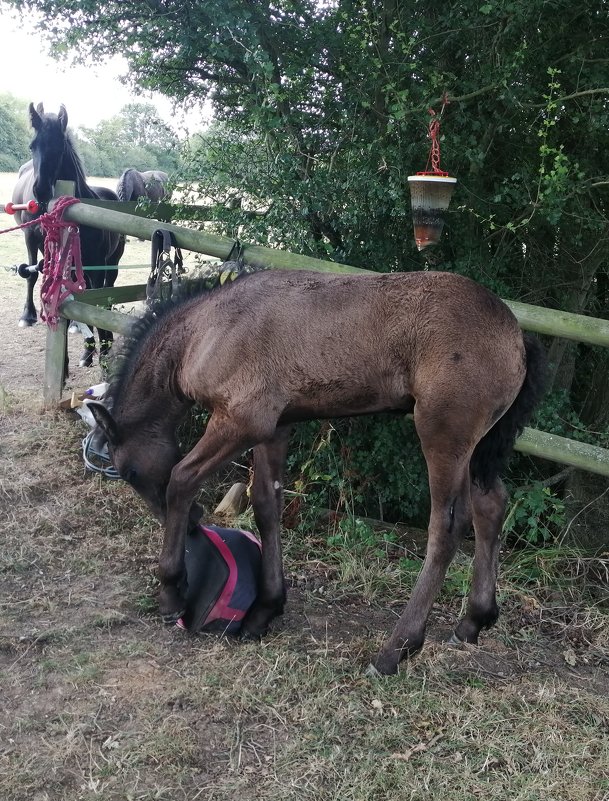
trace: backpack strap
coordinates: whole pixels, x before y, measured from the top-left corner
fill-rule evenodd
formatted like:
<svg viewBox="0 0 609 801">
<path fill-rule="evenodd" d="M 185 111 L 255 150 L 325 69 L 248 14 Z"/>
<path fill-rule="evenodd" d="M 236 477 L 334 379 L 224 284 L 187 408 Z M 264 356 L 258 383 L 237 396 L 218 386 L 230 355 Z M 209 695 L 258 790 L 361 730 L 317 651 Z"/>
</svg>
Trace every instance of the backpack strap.
<svg viewBox="0 0 609 801">
<path fill-rule="evenodd" d="M 185 557 L 188 585 L 186 596 L 186 610 L 179 625 L 193 632 L 201 630 L 233 633 L 239 629 L 242 621 L 257 595 L 261 569 L 261 544 L 251 532 L 235 529 L 228 529 L 200 524 L 189 532 L 186 539 Z"/>
<path fill-rule="evenodd" d="M 197 631 L 202 628 L 219 598 L 227 582 L 230 572 L 229 567 L 222 554 L 207 534 L 203 526 L 196 526 L 187 535 L 186 539 L 185 558 L 188 586 L 185 598 L 185 612 L 181 619 L 184 627 L 193 632 Z"/>
</svg>

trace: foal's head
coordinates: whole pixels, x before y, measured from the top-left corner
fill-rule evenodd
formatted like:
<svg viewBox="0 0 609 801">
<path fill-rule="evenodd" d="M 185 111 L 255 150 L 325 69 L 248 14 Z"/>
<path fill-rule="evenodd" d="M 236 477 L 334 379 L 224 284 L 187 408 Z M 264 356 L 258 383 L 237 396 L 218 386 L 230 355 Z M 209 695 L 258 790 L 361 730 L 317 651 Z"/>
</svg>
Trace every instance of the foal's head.
<svg viewBox="0 0 609 801">
<path fill-rule="evenodd" d="M 122 424 L 115 419 L 109 409 L 101 403 L 90 401 L 87 405 L 107 439 L 109 452 L 112 462 L 122 479 L 129 483 L 145 500 L 156 517 L 164 523 L 166 510 L 166 491 L 172 469 L 181 457 L 173 430 L 168 432 L 157 426 L 143 422 L 133 425 Z"/>
<path fill-rule="evenodd" d="M 68 136 L 67 132 L 68 118 L 66 108 L 62 105 L 58 114 L 45 114 L 43 105 L 39 103 L 36 108 L 30 103 L 29 110 L 30 122 L 35 134 L 30 146 L 33 161 L 35 178 L 34 185 L 34 196 L 40 203 L 48 203 L 52 198 L 54 185 L 59 176 L 59 172 L 68 142 Z"/>
</svg>

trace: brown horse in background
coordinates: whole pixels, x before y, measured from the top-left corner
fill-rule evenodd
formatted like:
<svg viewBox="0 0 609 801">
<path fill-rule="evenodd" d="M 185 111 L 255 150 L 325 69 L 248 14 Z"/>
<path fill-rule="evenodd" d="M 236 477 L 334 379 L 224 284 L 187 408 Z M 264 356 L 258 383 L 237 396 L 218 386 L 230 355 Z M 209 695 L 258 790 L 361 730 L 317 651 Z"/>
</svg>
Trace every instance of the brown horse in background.
<svg viewBox="0 0 609 801">
<path fill-rule="evenodd" d="M 258 599 L 244 620 L 243 635 L 257 637 L 265 633 L 271 620 L 283 611 L 285 596 L 280 537 L 283 475 L 291 426 L 299 421 L 382 412 L 412 412 L 428 468 L 431 503 L 426 559 L 407 606 L 375 661 L 381 674 L 396 673 L 400 659 L 422 647 L 430 611 L 461 538 L 473 523 L 476 541 L 473 580 L 465 615 L 453 635 L 459 641 L 476 643 L 480 631 L 497 621 L 496 579 L 501 530 L 507 496 L 499 475 L 517 437 L 543 392 L 544 351 L 536 339 L 523 335 L 513 314 L 499 298 L 467 278 L 439 271 L 358 276 L 296 271 L 267 271 L 247 275 L 228 285 L 146 314 L 126 343 L 120 368 L 110 387 L 111 405 L 88 404 L 107 438 L 114 465 L 166 525 L 159 567 L 161 584 L 160 609 L 168 623 L 182 616 L 185 584 L 184 548 L 187 531 L 202 512 L 194 500 L 204 480 L 225 463 L 253 447 L 254 473 L 251 499 L 263 546 L 263 577 Z M 183 457 L 178 450 L 176 427 L 194 402 L 212 412 L 202 439 Z"/>
<path fill-rule="evenodd" d="M 153 202 L 160 202 L 169 196 L 166 187 L 170 177 L 165 171 L 153 170 L 141 172 L 133 168 L 127 168 L 121 175 L 117 184 L 117 196 L 120 201 L 136 201 L 146 197 Z"/>
</svg>

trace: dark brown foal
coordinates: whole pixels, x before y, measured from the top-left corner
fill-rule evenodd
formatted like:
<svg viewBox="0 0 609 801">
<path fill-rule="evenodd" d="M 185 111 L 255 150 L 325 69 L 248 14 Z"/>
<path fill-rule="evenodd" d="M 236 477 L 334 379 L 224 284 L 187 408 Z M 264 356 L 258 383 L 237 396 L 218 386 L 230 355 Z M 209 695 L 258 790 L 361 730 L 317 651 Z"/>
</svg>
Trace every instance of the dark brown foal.
<svg viewBox="0 0 609 801">
<path fill-rule="evenodd" d="M 253 509 L 263 544 L 263 570 L 259 598 L 243 622 L 244 635 L 260 637 L 284 607 L 285 595 L 280 534 L 284 472 L 290 426 L 298 421 L 388 411 L 413 413 L 428 469 L 431 501 L 427 555 L 410 600 L 375 663 L 378 672 L 395 673 L 402 658 L 422 647 L 429 613 L 460 540 L 473 522 L 476 539 L 473 580 L 466 613 L 453 635 L 460 641 L 476 642 L 481 629 L 495 623 L 498 612 L 495 596 L 498 549 L 506 498 L 499 476 L 514 442 L 542 394 L 544 354 L 536 339 L 524 336 L 508 307 L 493 294 L 463 276 L 434 272 L 353 276 L 297 271 L 257 272 L 145 316 L 126 345 L 121 367 L 111 385 L 112 410 L 91 403 L 92 413 L 106 434 L 115 467 L 147 501 L 165 525 L 165 538 L 159 564 L 161 612 L 169 622 L 183 614 L 185 535 L 197 509 L 194 499 L 207 476 L 249 448 L 254 448 Z M 204 435 L 188 454 L 179 458 L 175 432 L 178 422 L 195 401 L 212 413 Z"/>
</svg>

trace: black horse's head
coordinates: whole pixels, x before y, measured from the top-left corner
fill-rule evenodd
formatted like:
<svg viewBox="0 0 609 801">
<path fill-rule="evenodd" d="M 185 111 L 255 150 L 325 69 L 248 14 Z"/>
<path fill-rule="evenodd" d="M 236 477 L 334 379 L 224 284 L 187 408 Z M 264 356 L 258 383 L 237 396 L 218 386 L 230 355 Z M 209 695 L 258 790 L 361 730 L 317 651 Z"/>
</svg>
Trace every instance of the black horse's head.
<svg viewBox="0 0 609 801">
<path fill-rule="evenodd" d="M 62 104 L 58 114 L 46 113 L 41 103 L 35 108 L 31 102 L 29 108 L 30 123 L 35 132 L 35 136 L 30 145 L 34 168 L 35 179 L 33 187 L 34 196 L 39 203 L 46 204 L 52 199 L 54 185 L 59 175 L 68 140 L 67 128 L 68 118 L 66 108 Z"/>
</svg>

